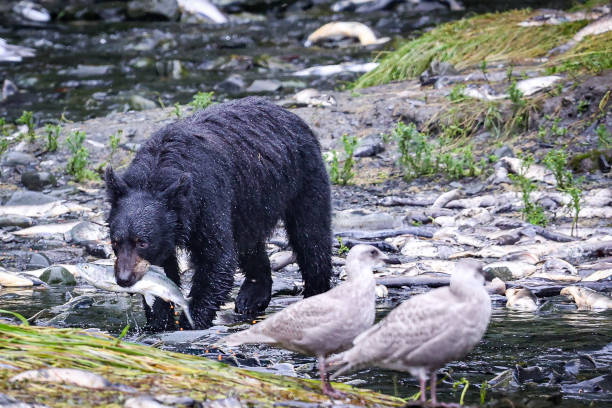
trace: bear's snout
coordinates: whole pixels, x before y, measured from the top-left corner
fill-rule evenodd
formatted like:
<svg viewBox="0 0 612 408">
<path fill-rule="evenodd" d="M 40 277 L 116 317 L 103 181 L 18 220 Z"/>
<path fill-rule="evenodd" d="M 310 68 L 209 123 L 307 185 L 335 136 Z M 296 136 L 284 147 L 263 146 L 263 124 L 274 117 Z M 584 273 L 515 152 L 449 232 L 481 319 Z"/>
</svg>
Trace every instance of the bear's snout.
<svg viewBox="0 0 612 408">
<path fill-rule="evenodd" d="M 114 267 L 116 283 L 122 287 L 128 287 L 132 286 L 142 278 L 146 272 L 149 265 L 149 262 L 139 256 L 133 251 L 126 250 L 118 252 Z"/>
</svg>

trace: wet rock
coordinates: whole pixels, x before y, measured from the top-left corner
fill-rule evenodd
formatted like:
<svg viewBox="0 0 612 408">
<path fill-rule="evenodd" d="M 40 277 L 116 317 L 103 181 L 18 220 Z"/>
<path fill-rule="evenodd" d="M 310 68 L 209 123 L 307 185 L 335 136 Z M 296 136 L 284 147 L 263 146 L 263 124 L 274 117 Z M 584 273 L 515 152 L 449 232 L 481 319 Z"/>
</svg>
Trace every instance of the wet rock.
<svg viewBox="0 0 612 408">
<path fill-rule="evenodd" d="M 282 251 L 274 254 L 270 256 L 271 270 L 275 271 L 279 270 L 292 263 L 295 263 L 297 259 L 293 251 Z"/>
<path fill-rule="evenodd" d="M 539 366 L 523 367 L 517 364 L 515 367 L 517 381 L 522 384 L 528 382 L 533 382 L 540 383 L 545 381 L 550 378 L 548 374 Z"/>
<path fill-rule="evenodd" d="M 132 95 L 129 99 L 129 104 L 132 109 L 140 111 L 143 110 L 155 109 L 158 105 L 153 101 L 139 95 Z"/>
<path fill-rule="evenodd" d="M 506 285 L 500 278 L 496 277 L 490 282 L 487 282 L 485 286 L 486 286 L 487 291 L 491 294 L 505 295 L 506 287 Z"/>
<path fill-rule="evenodd" d="M 333 216 L 332 224 L 335 231 L 356 230 L 373 230 L 392 229 L 401 226 L 401 219 L 397 218 L 390 214 L 386 213 L 381 213 L 371 212 L 361 209 L 348 209 L 350 210 L 336 211 Z"/>
<path fill-rule="evenodd" d="M 105 259 L 109 259 L 113 255 L 113 251 L 111 246 L 107 244 L 96 242 L 86 242 L 85 245 L 86 252 L 90 255 L 99 258 Z"/>
<path fill-rule="evenodd" d="M 180 11 L 176 0 L 133 0 L 128 3 L 127 13 L 130 18 L 135 19 L 150 18 L 165 19 L 173 21 L 178 19 Z"/>
<path fill-rule="evenodd" d="M 516 280 L 533 274 L 536 270 L 536 266 L 523 262 L 518 262 L 502 261 L 488 264 L 483 268 L 484 272 L 492 274 L 494 276 L 499 278 L 503 281 Z"/>
<path fill-rule="evenodd" d="M 52 174 L 48 172 L 27 171 L 21 174 L 21 182 L 28 190 L 41 191 L 45 186 L 55 185 L 57 181 L 56 177 Z"/>
<path fill-rule="evenodd" d="M 451 75 L 455 75 L 460 74 L 451 63 L 444 61 L 433 60 L 428 68 L 420 75 L 419 79 L 422 85 L 429 85 L 434 83 L 440 76 Z"/>
<path fill-rule="evenodd" d="M 374 156 L 384 151 L 384 144 L 381 137 L 377 135 L 373 135 L 360 140 L 358 145 L 355 150 L 354 155 L 356 157 L 369 157 Z"/>
<path fill-rule="evenodd" d="M 108 230 L 106 227 L 86 221 L 84 221 L 75 225 L 70 231 L 70 241 L 76 244 L 80 244 L 87 243 L 94 241 L 100 241 L 104 239 L 108 236 Z"/>
<path fill-rule="evenodd" d="M 29 191 L 25 190 L 21 190 L 13 193 L 11 197 L 4 205 L 7 206 L 33 206 L 45 204 L 54 202 L 59 200 L 57 198 L 42 193 Z"/>
<path fill-rule="evenodd" d="M 40 275 L 40 279 L 44 282 L 50 285 L 61 285 L 72 286 L 77 284 L 76 280 L 72 273 L 62 266 L 55 265 L 49 267 Z"/>
<path fill-rule="evenodd" d="M 5 79 L 3 83 L 2 89 L 2 93 L 0 97 L 0 101 L 4 101 L 19 91 L 16 85 L 11 81 L 7 79 Z"/>
<path fill-rule="evenodd" d="M 39 269 L 48 267 L 51 263 L 47 256 L 41 253 L 32 253 L 28 262 L 27 269 L 30 270 Z"/>
<path fill-rule="evenodd" d="M 29 217 L 17 215 L 7 215 L 5 216 L 0 216 L 0 227 L 14 226 L 18 227 L 23 228 L 29 227 L 33 225 L 33 220 Z"/>
<path fill-rule="evenodd" d="M 514 157 L 514 154 L 512 150 L 509 146 L 505 145 L 502 146 L 494 150 L 493 154 L 498 158 L 509 157 Z"/>
<path fill-rule="evenodd" d="M 279 90 L 282 86 L 281 82 L 277 80 L 269 80 L 265 79 L 263 80 L 258 79 L 253 82 L 246 90 L 248 92 L 254 93 L 275 92 Z"/>
<path fill-rule="evenodd" d="M 232 74 L 220 83 L 216 84 L 214 88 L 216 91 L 230 93 L 239 93 L 244 91 L 246 87 L 246 84 L 243 77 L 237 74 Z"/>
<path fill-rule="evenodd" d="M 50 312 L 55 313 L 60 313 L 82 309 L 90 308 L 94 303 L 94 298 L 90 296 L 86 295 L 81 295 L 71 299 L 67 302 L 61 305 L 55 306 L 50 308 Z"/>
<path fill-rule="evenodd" d="M 23 166 L 31 164 L 38 162 L 37 161 L 36 157 L 28 153 L 21 152 L 15 151 L 11 151 L 4 155 L 3 165 L 10 167 L 20 166 L 19 165 Z"/>
</svg>

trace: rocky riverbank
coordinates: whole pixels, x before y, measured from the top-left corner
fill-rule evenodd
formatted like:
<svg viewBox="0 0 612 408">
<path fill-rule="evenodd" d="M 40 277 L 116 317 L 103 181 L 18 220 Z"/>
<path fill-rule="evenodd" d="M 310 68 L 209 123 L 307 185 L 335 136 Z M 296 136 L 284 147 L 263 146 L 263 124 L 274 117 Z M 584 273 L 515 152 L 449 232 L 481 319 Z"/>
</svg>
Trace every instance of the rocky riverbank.
<svg viewBox="0 0 612 408">
<path fill-rule="evenodd" d="M 452 383 L 465 375 L 473 384 L 489 383 L 493 397 L 509 397 L 519 403 L 604 405 L 612 400 L 608 368 L 612 361 L 609 302 L 612 289 L 612 194 L 610 175 L 612 114 L 610 102 L 612 71 L 578 77 L 562 73 L 551 81 L 543 66 L 535 62 L 514 67 L 509 74 L 504 64 L 483 70 L 445 71 L 430 66 L 431 81 L 405 81 L 353 91 L 314 93 L 314 107 L 290 98 L 279 102 L 303 118 L 315 131 L 325 152 L 338 151 L 341 164 L 349 158 L 343 148 L 342 135 L 354 136 L 358 141 L 349 186 L 333 186 L 336 279 L 342 279 L 344 248 L 365 241 L 377 246 L 396 260 L 395 265 L 377 271 L 380 315 L 410 295 L 444 284 L 457 258 L 476 257 L 485 261 L 495 313 L 488 336 L 466 362 L 451 365 L 443 387 L 447 398 L 455 398 Z M 104 294 L 85 285 L 69 266 L 79 262 L 109 262 L 112 252 L 109 245 L 103 184 L 94 175 L 110 162 L 119 171 L 127 165 L 139 145 L 155 130 L 191 112 L 190 106 L 113 114 L 79 123 L 62 123 L 57 152 L 47 152 L 48 130 L 38 129 L 33 143 L 26 137 L 1 156 L 0 213 L 0 299 L 3 308 L 19 312 L 38 325 L 94 327 L 117 334 L 125 323 L 142 324 L 142 309 L 130 297 Z M 226 350 L 211 351 L 209 347 L 228 332 L 248 325 L 234 314 L 231 302 L 225 306 L 212 329 L 199 332 L 178 332 L 130 338 L 147 344 L 221 359 L 236 365 L 288 375 L 311 376 L 315 372 L 311 360 L 261 347 L 246 348 L 237 356 Z M 287 239 L 279 228 L 267 247 L 276 266 L 271 312 L 295 300 L 302 289 L 297 266 L 287 259 Z M 82 147 L 89 152 L 83 162 L 93 180 L 76 183 L 65 168 L 75 155 L 66 148 L 67 137 L 72 141 L 77 130 L 86 134 Z M 344 378 L 352 383 L 393 393 L 389 375 L 371 371 L 364 375 Z M 482 95 L 500 95 L 514 84 L 534 91 L 532 95 L 489 100 Z M 551 151 L 564 153 L 570 174 L 544 159 Z M 526 221 L 526 206 L 542 209 L 536 226 Z M 566 185 L 571 173 L 571 186 L 578 188 L 578 209 Z M 409 161 L 405 157 L 429 157 L 437 164 Z M 527 195 L 521 192 L 521 179 L 530 181 Z M 576 319 L 588 322 L 589 327 L 575 326 Z M 507 125 L 523 114 L 519 126 Z M 527 155 L 534 156 L 534 163 L 526 167 Z M 519 333 L 520 341 L 507 339 L 513 333 Z M 538 321 L 546 334 L 538 337 Z M 61 305 L 72 296 L 80 301 Z M 400 121 L 416 127 L 397 127 Z M 594 291 L 566 289 L 573 286 Z M 583 329 L 593 335 L 585 340 Z M 564 337 L 573 342 L 563 347 Z M 242 280 L 237 274 L 236 289 Z"/>
</svg>

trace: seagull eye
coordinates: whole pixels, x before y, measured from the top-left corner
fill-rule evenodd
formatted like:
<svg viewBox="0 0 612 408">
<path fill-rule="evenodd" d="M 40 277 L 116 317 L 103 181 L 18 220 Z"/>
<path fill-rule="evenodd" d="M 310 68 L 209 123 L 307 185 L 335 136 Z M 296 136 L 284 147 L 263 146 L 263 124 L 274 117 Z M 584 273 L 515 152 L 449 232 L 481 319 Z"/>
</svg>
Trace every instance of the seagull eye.
<svg viewBox="0 0 612 408">
<path fill-rule="evenodd" d="M 372 256 L 376 256 L 378 252 L 379 251 L 377 251 L 374 249 L 373 248 L 370 252 L 370 253 Z"/>
</svg>

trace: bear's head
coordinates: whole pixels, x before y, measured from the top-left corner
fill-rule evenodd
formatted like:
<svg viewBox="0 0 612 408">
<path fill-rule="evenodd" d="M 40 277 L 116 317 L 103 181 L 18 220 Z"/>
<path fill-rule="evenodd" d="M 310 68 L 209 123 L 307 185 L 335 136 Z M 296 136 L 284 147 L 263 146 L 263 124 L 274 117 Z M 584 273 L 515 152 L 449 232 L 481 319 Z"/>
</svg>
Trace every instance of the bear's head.
<svg viewBox="0 0 612 408">
<path fill-rule="evenodd" d="M 183 201 L 191 184 L 189 176 L 185 173 L 161 192 L 150 188 L 135 188 L 130 186 L 108 166 L 106 170 L 105 177 L 108 198 L 111 204 L 111 208 L 108 220 L 110 231 L 111 242 L 116 258 L 114 269 L 117 284 L 124 287 L 131 286 L 141 279 L 150 264 L 162 266 L 166 260 L 175 255 L 177 240 L 177 226 L 179 219 L 179 203 Z"/>
</svg>

